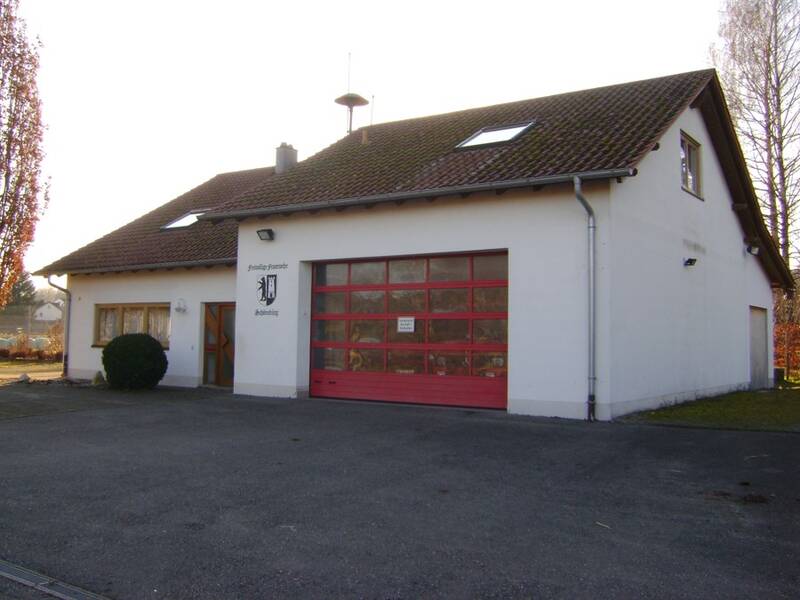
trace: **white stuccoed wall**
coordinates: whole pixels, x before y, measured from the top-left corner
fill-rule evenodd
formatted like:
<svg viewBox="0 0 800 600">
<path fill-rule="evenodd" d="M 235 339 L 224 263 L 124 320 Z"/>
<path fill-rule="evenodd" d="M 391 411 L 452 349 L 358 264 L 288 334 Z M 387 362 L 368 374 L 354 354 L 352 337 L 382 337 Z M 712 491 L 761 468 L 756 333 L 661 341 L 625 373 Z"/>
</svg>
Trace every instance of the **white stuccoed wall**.
<svg viewBox="0 0 800 600">
<path fill-rule="evenodd" d="M 612 414 L 605 417 L 741 388 L 749 386 L 749 305 L 768 309 L 769 336 L 772 340 L 772 300 L 770 284 L 756 258 L 746 253 L 743 232 L 731 207 L 731 199 L 700 112 L 689 108 L 660 140 L 660 149 L 651 153 L 640 163 L 638 176 L 611 185 L 611 338 L 605 350 L 610 351 Z M 681 129 L 701 144 L 701 200 L 681 189 L 679 142 Z M 696 256 L 697 265 L 684 268 L 683 259 Z M 772 347 L 769 343 L 769 362 L 771 375 Z"/>
<path fill-rule="evenodd" d="M 101 348 L 92 348 L 94 327 L 94 304 L 144 302 L 169 302 L 171 306 L 170 349 L 166 351 L 169 366 L 162 384 L 193 387 L 202 384 L 202 366 L 203 302 L 230 302 L 235 300 L 235 270 L 231 267 L 216 267 L 211 269 L 200 268 L 140 273 L 96 275 L 79 275 L 69 277 L 68 287 L 72 293 L 69 363 L 69 375 L 78 378 L 92 378 L 97 371 L 102 371 Z M 188 305 L 185 313 L 175 312 L 175 306 L 180 298 Z"/>
<path fill-rule="evenodd" d="M 237 363 L 235 392 L 255 395 L 297 397 L 308 390 L 311 261 L 502 249 L 509 250 L 509 412 L 584 419 L 586 412 L 587 339 L 586 218 L 568 185 L 529 191 L 383 206 L 247 221 L 240 226 L 237 309 Z M 771 287 L 756 259 L 745 252 L 742 232 L 700 114 L 690 108 L 662 138 L 660 149 L 643 159 L 637 176 L 618 183 L 588 183 L 585 191 L 598 216 L 598 348 L 597 417 L 602 418 L 749 386 L 749 306 L 767 308 L 771 320 Z M 680 188 L 679 138 L 681 127 L 702 145 L 703 202 Z M 268 271 L 278 273 L 279 297 L 271 307 L 260 307 L 256 297 L 256 279 Z M 260 242 L 255 231 L 268 226 L 276 230 L 275 242 Z M 286 265 L 286 269 L 248 270 L 257 265 Z M 696 267 L 684 268 L 683 259 L 691 256 L 699 259 Z M 255 316 L 258 308 L 277 311 L 277 316 Z"/>
<path fill-rule="evenodd" d="M 587 385 L 587 260 L 586 217 L 568 185 L 524 191 L 388 205 L 245 221 L 240 225 L 238 268 L 200 269 L 69 278 L 73 295 L 69 375 L 88 378 L 101 368 L 100 349 L 91 348 L 95 304 L 122 302 L 187 302 L 188 313 L 171 313 L 170 365 L 164 384 L 194 386 L 202 382 L 202 302 L 237 301 L 235 393 L 294 398 L 308 393 L 311 261 L 505 249 L 509 251 L 509 413 L 585 418 Z M 745 252 L 742 234 L 702 119 L 696 110 L 687 110 L 661 140 L 661 148 L 641 161 L 638 175 L 621 183 L 589 182 L 584 189 L 598 217 L 598 358 L 597 417 L 603 419 L 658 405 L 741 388 L 749 384 L 749 306 L 767 308 L 771 340 L 772 306 L 770 285 L 756 259 Z M 680 189 L 679 135 L 682 128 L 702 145 L 703 202 Z M 278 295 L 273 305 L 264 306 L 257 301 L 257 279 L 267 273 L 278 273 Z M 268 226 L 276 231 L 274 242 L 261 242 L 255 231 Z M 698 257 L 696 267 L 683 267 L 684 257 Z"/>
<path fill-rule="evenodd" d="M 509 412 L 578 418 L 585 417 L 587 356 L 586 347 L 587 266 L 586 215 L 575 199 L 570 185 L 540 190 L 476 196 L 465 199 L 442 199 L 381 206 L 247 221 L 240 224 L 238 269 L 235 393 L 292 398 L 307 392 L 309 384 L 309 328 L 311 261 L 322 260 L 507 249 L 509 253 Z M 587 192 L 598 213 L 600 228 L 600 254 L 605 253 L 608 212 L 608 183 L 587 184 Z M 268 308 L 257 302 L 257 278 L 270 271 L 278 274 L 278 299 Z M 276 238 L 272 243 L 259 240 L 255 231 L 268 227 L 275 229 Z M 609 314 L 607 284 L 600 294 L 600 311 Z M 286 265 L 286 269 L 252 271 L 250 265 Z M 608 398 L 608 377 L 601 377 L 599 398 Z M 278 311 L 278 315 L 255 316 L 256 309 Z"/>
</svg>

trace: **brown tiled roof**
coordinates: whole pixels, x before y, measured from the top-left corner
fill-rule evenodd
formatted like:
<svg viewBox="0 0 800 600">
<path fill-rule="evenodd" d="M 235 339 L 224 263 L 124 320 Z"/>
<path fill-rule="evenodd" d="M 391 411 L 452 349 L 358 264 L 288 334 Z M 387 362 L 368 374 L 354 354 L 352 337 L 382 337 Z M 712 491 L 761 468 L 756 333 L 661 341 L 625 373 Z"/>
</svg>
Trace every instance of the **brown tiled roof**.
<svg viewBox="0 0 800 600">
<path fill-rule="evenodd" d="M 410 192 L 445 189 L 461 186 L 550 176 L 632 168 L 653 146 L 671 123 L 715 76 L 713 69 L 694 72 L 427 117 L 370 126 L 354 132 L 278 177 L 268 180 L 222 205 L 209 216 L 243 216 L 276 207 L 303 205 Z M 523 135 L 509 143 L 466 149 L 455 149 L 458 144 L 482 128 L 531 122 L 535 123 Z"/>
<path fill-rule="evenodd" d="M 237 254 L 237 224 L 231 221 L 216 225 L 209 222 L 198 222 L 187 228 L 161 229 L 167 224 L 192 211 L 212 208 L 271 177 L 274 167 L 268 167 L 220 174 L 149 213 L 39 270 L 36 274 L 52 274 L 125 270 L 193 264 L 235 264 Z"/>
<path fill-rule="evenodd" d="M 792 279 L 766 229 L 714 70 L 703 70 L 676 75 L 421 118 L 375 125 L 357 130 L 281 175 L 273 176 L 273 168 L 222 174 L 124 227 L 42 269 L 38 273 L 90 272 L 188 264 L 234 263 L 236 259 L 236 223 L 225 219 L 280 212 L 291 212 L 391 200 L 567 181 L 575 174 L 587 178 L 629 175 L 673 122 L 689 105 L 701 108 L 730 189 L 744 234 L 765 249 L 758 257 L 774 284 L 792 288 Z M 455 146 L 482 128 L 525 123 L 534 123 L 525 133 L 507 143 L 459 149 Z M 201 221 L 184 230 L 163 231 L 160 227 L 191 210 L 214 207 Z"/>
</svg>

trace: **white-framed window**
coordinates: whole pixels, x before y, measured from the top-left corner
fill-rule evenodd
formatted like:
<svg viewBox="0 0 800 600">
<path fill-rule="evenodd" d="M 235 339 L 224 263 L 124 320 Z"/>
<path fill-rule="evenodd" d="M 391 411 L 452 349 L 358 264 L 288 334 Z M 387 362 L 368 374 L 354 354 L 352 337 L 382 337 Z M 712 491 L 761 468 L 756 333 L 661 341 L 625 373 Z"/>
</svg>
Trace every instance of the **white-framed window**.
<svg viewBox="0 0 800 600">
<path fill-rule="evenodd" d="M 680 144 L 681 184 L 683 189 L 699 197 L 701 196 L 700 159 L 700 145 L 684 132 L 681 132 Z"/>
<path fill-rule="evenodd" d="M 132 303 L 130 304 L 95 304 L 94 346 L 104 346 L 115 337 L 122 334 L 131 333 L 147 333 L 159 341 L 167 349 L 169 345 L 170 321 L 170 303 L 152 303 L 144 304 Z"/>
</svg>

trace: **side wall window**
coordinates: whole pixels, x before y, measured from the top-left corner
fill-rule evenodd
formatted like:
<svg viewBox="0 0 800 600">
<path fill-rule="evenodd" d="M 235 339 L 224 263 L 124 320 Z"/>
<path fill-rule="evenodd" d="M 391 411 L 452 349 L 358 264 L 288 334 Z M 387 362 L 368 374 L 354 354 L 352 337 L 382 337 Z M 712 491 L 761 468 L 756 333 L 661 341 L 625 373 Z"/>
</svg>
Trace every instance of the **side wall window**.
<svg viewBox="0 0 800 600">
<path fill-rule="evenodd" d="M 681 170 L 681 182 L 683 189 L 699 196 L 701 195 L 700 174 L 700 145 L 686 134 L 681 131 L 680 148 Z"/>
<path fill-rule="evenodd" d="M 156 304 L 143 304 L 95 305 L 95 315 L 94 346 L 104 346 L 116 336 L 127 333 L 147 333 L 159 341 L 166 348 L 169 344 L 170 322 L 170 305 L 166 303 L 158 303 Z"/>
</svg>

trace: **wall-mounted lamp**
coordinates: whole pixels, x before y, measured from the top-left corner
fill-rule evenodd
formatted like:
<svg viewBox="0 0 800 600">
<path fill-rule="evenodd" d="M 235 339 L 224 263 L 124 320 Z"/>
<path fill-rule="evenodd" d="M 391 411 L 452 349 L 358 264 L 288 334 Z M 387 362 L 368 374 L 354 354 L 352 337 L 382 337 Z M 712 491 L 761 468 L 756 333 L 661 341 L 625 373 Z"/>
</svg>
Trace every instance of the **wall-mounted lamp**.
<svg viewBox="0 0 800 600">
<path fill-rule="evenodd" d="M 759 246 L 754 244 L 749 244 L 751 245 L 747 245 L 746 250 L 748 253 L 754 256 L 758 255 L 760 250 Z"/>
<path fill-rule="evenodd" d="M 690 267 L 695 265 L 697 262 L 697 258 L 691 257 L 684 259 L 683 265 L 686 267 Z"/>
<path fill-rule="evenodd" d="M 273 229 L 270 228 L 266 229 L 261 229 L 256 232 L 260 240 L 265 241 L 273 241 L 275 238 L 275 233 Z"/>
<path fill-rule="evenodd" d="M 188 309 L 187 306 L 186 302 L 183 298 L 179 298 L 175 304 L 174 308 L 175 312 L 182 313 L 186 313 Z"/>
</svg>

